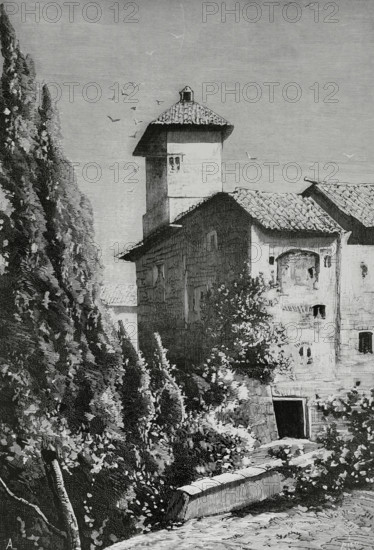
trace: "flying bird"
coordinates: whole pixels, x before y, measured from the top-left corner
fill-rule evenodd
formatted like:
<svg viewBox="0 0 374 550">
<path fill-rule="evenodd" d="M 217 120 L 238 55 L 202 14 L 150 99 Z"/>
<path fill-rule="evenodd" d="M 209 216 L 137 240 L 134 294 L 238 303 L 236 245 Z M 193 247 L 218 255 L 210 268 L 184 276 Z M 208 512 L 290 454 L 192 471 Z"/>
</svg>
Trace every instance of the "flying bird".
<svg viewBox="0 0 374 550">
<path fill-rule="evenodd" d="M 184 33 L 179 35 L 177 35 L 173 33 L 170 32 L 169 34 L 173 36 L 176 39 L 184 38 Z"/>
<path fill-rule="evenodd" d="M 132 109 L 130 110 L 134 110 L 134 111 L 138 108 L 135 106 L 130 108 Z"/>
<path fill-rule="evenodd" d="M 343 153 L 343 155 L 347 157 L 349 159 L 353 158 L 355 155 L 356 154 L 349 154 Z"/>
<path fill-rule="evenodd" d="M 135 134 L 128 136 L 131 138 L 136 138 L 137 132 L 133 133 Z"/>
<path fill-rule="evenodd" d="M 155 50 L 151 50 L 153 51 L 146 51 L 145 53 L 150 56 L 152 56 L 155 52 Z"/>
<path fill-rule="evenodd" d="M 249 160 L 257 160 L 257 157 L 252 157 L 247 151 L 246 153 Z"/>
<path fill-rule="evenodd" d="M 137 125 L 143 122 L 142 120 L 137 120 L 139 119 L 134 118 L 135 125 Z"/>
<path fill-rule="evenodd" d="M 165 101 L 163 100 L 158 100 L 156 99 L 157 104 L 159 105 Z"/>
<path fill-rule="evenodd" d="M 119 118 L 115 119 L 113 118 L 109 115 L 106 116 L 112 121 L 110 122 L 116 122 L 122 120 Z"/>
</svg>

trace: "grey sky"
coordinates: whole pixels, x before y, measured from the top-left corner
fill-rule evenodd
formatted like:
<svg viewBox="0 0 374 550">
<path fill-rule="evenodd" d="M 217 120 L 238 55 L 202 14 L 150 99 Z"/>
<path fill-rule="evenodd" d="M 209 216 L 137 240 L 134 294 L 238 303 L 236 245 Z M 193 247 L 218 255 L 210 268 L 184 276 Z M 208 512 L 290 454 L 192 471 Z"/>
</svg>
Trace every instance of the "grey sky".
<svg viewBox="0 0 374 550">
<path fill-rule="evenodd" d="M 203 4 L 200 0 L 170 1 L 141 0 L 130 3 L 101 0 L 96 2 L 77 1 L 72 18 L 72 5 L 67 2 L 41 1 L 39 10 L 35 2 L 7 2 L 23 50 L 34 56 L 39 81 L 56 83 L 51 88 L 52 93 L 62 93 L 59 102 L 65 150 L 70 159 L 78 164 L 77 174 L 81 187 L 91 198 L 95 214 L 96 240 L 102 249 L 107 279 L 122 282 L 134 282 L 134 268 L 114 261 L 114 252 L 127 244 L 141 239 L 141 217 L 145 209 L 144 161 L 140 158 L 132 158 L 131 153 L 147 124 L 178 99 L 178 91 L 188 83 L 195 91 L 195 99 L 201 103 L 204 83 L 214 83 L 213 94 L 206 97 L 204 103 L 234 124 L 235 128 L 224 149 L 224 159 L 228 168 L 235 162 L 241 163 L 240 182 L 228 175 L 226 189 L 241 185 L 272 190 L 299 190 L 303 185 L 302 177 L 313 175 L 318 166 L 320 178 L 325 178 L 338 167 L 335 179 L 354 182 L 373 181 L 372 145 L 374 141 L 373 109 L 374 89 L 373 53 L 374 29 L 374 2 L 370 0 L 342 0 L 330 2 L 286 1 L 272 2 L 273 8 L 266 1 L 238 2 L 241 11 L 238 16 L 227 14 L 223 23 L 221 2 L 212 2 L 205 9 L 218 12 L 202 20 Z M 135 103 L 125 103 L 117 91 L 128 82 L 140 84 Z M 303 175 L 296 184 L 289 181 L 299 176 L 291 165 L 284 181 L 282 171 L 287 163 L 299 163 Z M 262 169 L 262 178 L 256 183 L 255 168 L 246 170 L 249 161 L 247 152 Z M 220 94 L 225 87 L 233 89 L 236 83 L 240 97 Z M 94 183 L 95 169 L 86 163 L 95 163 L 101 167 L 101 177 Z M 263 163 L 274 162 L 274 183 L 269 182 L 270 167 Z M 139 164 L 139 172 L 131 178 L 132 165 L 123 166 L 132 162 Z M 30 12 L 34 6 L 41 18 L 39 23 Z M 226 9 L 234 9 L 235 2 L 226 0 Z M 269 91 L 274 87 L 274 102 L 269 101 Z M 99 91 L 103 95 L 99 100 L 91 101 Z M 121 119 L 112 123 L 106 115 Z M 292 101 L 296 93 L 301 93 L 300 100 Z M 139 21 L 124 23 L 123 17 Z M 274 22 L 269 20 L 274 8 Z M 117 101 L 109 100 L 115 93 Z M 74 96 L 68 97 L 74 86 Z"/>
</svg>

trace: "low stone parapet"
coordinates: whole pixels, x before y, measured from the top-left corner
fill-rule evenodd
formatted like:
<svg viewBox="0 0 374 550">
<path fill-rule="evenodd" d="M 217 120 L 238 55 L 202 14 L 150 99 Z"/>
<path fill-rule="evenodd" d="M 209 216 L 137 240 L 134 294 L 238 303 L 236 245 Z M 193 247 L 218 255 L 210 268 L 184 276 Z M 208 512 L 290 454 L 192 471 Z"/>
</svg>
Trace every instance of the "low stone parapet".
<svg viewBox="0 0 374 550">
<path fill-rule="evenodd" d="M 240 509 L 252 504 L 266 500 L 278 494 L 282 491 L 285 484 L 289 485 L 289 480 L 285 480 L 283 476 L 277 471 L 277 467 L 281 465 L 281 461 L 275 459 L 258 466 L 251 467 L 209 478 L 203 479 L 177 489 L 169 505 L 167 513 L 168 519 L 175 521 L 186 521 L 193 518 L 218 514 Z M 305 466 L 311 463 L 319 451 L 314 451 L 300 456 L 290 462 L 296 465 Z"/>
</svg>

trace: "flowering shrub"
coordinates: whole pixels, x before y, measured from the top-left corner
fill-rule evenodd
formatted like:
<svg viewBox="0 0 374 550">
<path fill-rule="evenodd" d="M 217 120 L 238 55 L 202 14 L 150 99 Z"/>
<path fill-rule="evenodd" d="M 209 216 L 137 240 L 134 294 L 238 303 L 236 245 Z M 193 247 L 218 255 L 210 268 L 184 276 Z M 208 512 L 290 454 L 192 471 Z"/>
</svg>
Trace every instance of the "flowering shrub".
<svg viewBox="0 0 374 550">
<path fill-rule="evenodd" d="M 179 486 L 190 483 L 198 478 L 215 476 L 230 470 L 237 469 L 244 466 L 243 461 L 253 447 L 254 440 L 246 430 L 234 427 L 230 424 L 218 421 L 214 409 L 205 415 L 190 413 L 188 417 L 179 430 L 173 446 L 174 462 L 167 472 L 175 485 Z"/>
<path fill-rule="evenodd" d="M 149 415 L 144 433 L 143 446 L 138 446 L 139 451 L 135 470 L 130 474 L 133 484 L 131 489 L 132 495 L 127 496 L 128 513 L 134 517 L 138 531 L 145 532 L 165 524 L 165 512 L 174 489 L 203 477 L 218 475 L 224 472 L 245 466 L 249 451 L 253 448 L 254 440 L 247 426 L 235 425 L 227 414 L 225 405 L 206 407 L 197 411 L 185 411 L 184 396 L 175 381 L 172 368 L 168 360 L 159 335 L 153 336 L 154 352 L 148 363 L 143 362 L 143 367 L 147 372 L 147 384 L 139 390 L 152 392 L 153 412 Z M 227 392 L 228 403 L 227 408 L 238 406 L 239 396 L 243 397 L 239 385 L 232 384 L 231 391 Z M 227 372 L 221 382 L 229 389 L 233 377 Z"/>
<path fill-rule="evenodd" d="M 351 390 L 345 397 L 330 398 L 325 402 L 319 401 L 318 406 L 325 416 L 344 422 L 345 430 L 339 430 L 335 422 L 327 426 L 323 434 L 318 437 L 317 441 L 324 449 L 323 455 L 319 457 L 311 464 L 305 468 L 290 466 L 290 454 L 286 448 L 275 455 L 283 460 L 282 472 L 288 477 L 292 477 L 294 481 L 294 486 L 286 491 L 287 495 L 294 499 L 306 499 L 312 504 L 320 504 L 327 501 L 334 501 L 339 499 L 344 491 L 374 483 L 374 388 L 368 396 L 359 394 L 357 390 Z"/>
<path fill-rule="evenodd" d="M 232 281 L 221 283 L 216 283 L 207 293 L 202 305 L 202 328 L 203 354 L 206 366 L 214 373 L 219 366 L 229 366 L 235 371 L 242 373 L 266 383 L 271 380 L 274 370 L 288 370 L 289 362 L 285 352 L 286 339 L 284 329 L 272 322 L 272 317 L 267 308 L 269 304 L 266 296 L 269 286 L 265 284 L 262 276 L 254 278 L 250 276 L 246 265 L 241 274 Z"/>
<path fill-rule="evenodd" d="M 165 513 L 172 494 L 175 489 L 204 477 L 211 477 L 232 470 L 247 466 L 246 461 L 249 452 L 253 447 L 254 440 L 245 428 L 235 428 L 229 423 L 225 424 L 216 419 L 215 411 L 211 410 L 208 414 L 189 412 L 173 434 L 160 433 L 157 443 L 153 442 L 153 451 L 160 456 L 160 447 L 164 446 L 165 456 L 169 459 L 164 461 L 164 469 L 156 468 L 152 474 L 149 467 L 133 473 L 136 482 L 135 495 L 129 506 L 130 512 L 136 519 L 137 529 L 143 532 L 166 525 Z"/>
</svg>

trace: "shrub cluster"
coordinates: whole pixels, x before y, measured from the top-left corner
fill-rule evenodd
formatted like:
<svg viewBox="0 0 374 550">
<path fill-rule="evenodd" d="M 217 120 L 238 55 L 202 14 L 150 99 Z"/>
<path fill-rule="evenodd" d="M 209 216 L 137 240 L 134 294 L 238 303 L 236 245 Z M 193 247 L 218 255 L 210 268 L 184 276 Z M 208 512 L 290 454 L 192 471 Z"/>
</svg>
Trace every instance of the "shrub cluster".
<svg viewBox="0 0 374 550">
<path fill-rule="evenodd" d="M 330 398 L 326 401 L 318 401 L 318 407 L 326 417 L 339 422 L 330 422 L 317 440 L 323 449 L 323 454 L 306 467 L 298 467 L 290 464 L 291 453 L 289 448 L 283 448 L 272 455 L 282 459 L 283 463 L 281 470 L 285 477 L 293 479 L 292 486 L 285 491 L 286 495 L 293 499 L 306 501 L 310 504 L 317 506 L 324 502 L 335 501 L 339 500 L 345 491 L 371 485 L 374 481 L 374 388 L 368 396 L 360 393 L 356 390 L 352 390 L 344 396 Z"/>
</svg>

